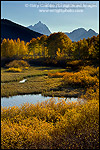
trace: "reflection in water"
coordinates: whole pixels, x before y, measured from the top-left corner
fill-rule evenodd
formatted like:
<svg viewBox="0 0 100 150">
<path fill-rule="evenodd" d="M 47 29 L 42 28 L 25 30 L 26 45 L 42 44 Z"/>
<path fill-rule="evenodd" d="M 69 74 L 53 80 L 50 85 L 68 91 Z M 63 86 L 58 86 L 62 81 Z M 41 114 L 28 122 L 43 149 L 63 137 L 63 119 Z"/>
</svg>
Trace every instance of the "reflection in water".
<svg viewBox="0 0 100 150">
<path fill-rule="evenodd" d="M 27 102 L 28 103 L 30 103 L 35 104 L 35 103 L 44 101 L 53 98 L 48 96 L 46 97 L 45 97 L 40 94 L 28 94 L 26 95 L 20 95 L 14 96 L 7 98 L 5 97 L 1 98 L 1 105 L 2 107 L 6 106 L 4 107 L 15 106 L 20 106 L 20 104 L 23 104 Z M 73 101 L 77 101 L 80 99 L 76 98 L 72 98 L 74 97 L 70 98 L 67 98 L 68 101 L 72 102 Z M 58 98 L 58 97 L 54 97 L 57 101 L 58 99 Z M 59 99 L 62 99 L 66 100 L 66 98 L 59 98 Z"/>
<path fill-rule="evenodd" d="M 19 82 L 19 83 L 23 83 L 28 79 L 24 79 Z"/>
</svg>

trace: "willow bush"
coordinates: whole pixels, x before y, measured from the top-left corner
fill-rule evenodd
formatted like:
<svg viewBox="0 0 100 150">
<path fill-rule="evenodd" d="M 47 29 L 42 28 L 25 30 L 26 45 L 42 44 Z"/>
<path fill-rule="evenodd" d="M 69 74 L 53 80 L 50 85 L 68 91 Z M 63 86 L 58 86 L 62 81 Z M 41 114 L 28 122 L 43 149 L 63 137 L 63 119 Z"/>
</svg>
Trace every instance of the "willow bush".
<svg viewBox="0 0 100 150">
<path fill-rule="evenodd" d="M 82 69 L 80 71 L 76 72 L 68 72 L 58 73 L 60 72 L 52 73 L 48 73 L 48 77 L 55 78 L 55 77 L 57 78 L 62 77 L 63 79 L 63 81 L 62 86 L 66 87 L 70 85 L 71 86 L 88 87 L 93 86 L 98 83 L 99 83 L 99 67 L 96 68 L 92 66 L 85 66 L 87 67 L 82 67 Z"/>
<path fill-rule="evenodd" d="M 16 68 L 21 67 L 29 67 L 30 66 L 27 61 L 23 60 L 14 60 L 12 61 L 8 64 L 6 64 L 6 67 L 12 67 Z"/>
</svg>

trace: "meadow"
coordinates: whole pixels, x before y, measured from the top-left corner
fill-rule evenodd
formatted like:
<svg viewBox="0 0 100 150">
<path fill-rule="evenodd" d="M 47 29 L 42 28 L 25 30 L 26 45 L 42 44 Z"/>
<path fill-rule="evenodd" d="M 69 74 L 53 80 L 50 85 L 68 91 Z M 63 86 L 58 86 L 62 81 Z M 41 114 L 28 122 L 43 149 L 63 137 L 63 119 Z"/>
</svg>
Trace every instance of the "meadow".
<svg viewBox="0 0 100 150">
<path fill-rule="evenodd" d="M 40 66 L 31 66 L 26 69 L 25 68 L 20 72 L 16 72 L 8 71 L 8 69 L 6 68 L 1 68 L 1 96 L 3 97 L 7 97 L 20 94 L 34 94 L 42 93 L 42 95 L 47 96 L 67 96 L 72 97 L 72 96 L 76 97 L 81 94 L 82 87 L 81 89 L 81 87 L 77 89 L 78 88 L 67 87 L 69 88 L 63 88 L 62 83 L 62 79 L 64 78 L 53 78 L 53 79 L 48 75 L 51 73 L 62 72 L 62 73 L 68 70 L 68 69 L 54 67 Z M 27 80 L 24 84 L 20 84 L 19 81 L 23 79 L 27 79 Z"/>
</svg>

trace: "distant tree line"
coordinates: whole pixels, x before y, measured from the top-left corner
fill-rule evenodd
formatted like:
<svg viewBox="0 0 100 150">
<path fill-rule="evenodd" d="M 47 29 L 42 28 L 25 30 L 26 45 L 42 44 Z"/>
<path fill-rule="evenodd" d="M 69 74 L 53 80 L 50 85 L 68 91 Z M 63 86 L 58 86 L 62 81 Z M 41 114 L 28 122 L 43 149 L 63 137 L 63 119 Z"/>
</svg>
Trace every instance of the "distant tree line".
<svg viewBox="0 0 100 150">
<path fill-rule="evenodd" d="M 70 59 L 99 59 L 99 35 L 91 37 L 91 38 L 81 40 L 77 42 L 74 42 L 72 43 L 71 39 L 65 34 L 61 32 L 57 32 L 59 33 L 54 33 L 49 36 L 43 35 L 40 37 L 34 38 L 33 37 L 31 41 L 26 43 L 24 41 L 20 41 L 19 37 L 16 42 L 16 40 L 3 39 L 1 45 L 1 57 L 9 58 L 13 57 L 17 57 L 25 56 L 30 57 L 30 55 L 33 59 L 35 58 L 46 57 L 58 59 L 63 59 L 61 58 Z"/>
</svg>

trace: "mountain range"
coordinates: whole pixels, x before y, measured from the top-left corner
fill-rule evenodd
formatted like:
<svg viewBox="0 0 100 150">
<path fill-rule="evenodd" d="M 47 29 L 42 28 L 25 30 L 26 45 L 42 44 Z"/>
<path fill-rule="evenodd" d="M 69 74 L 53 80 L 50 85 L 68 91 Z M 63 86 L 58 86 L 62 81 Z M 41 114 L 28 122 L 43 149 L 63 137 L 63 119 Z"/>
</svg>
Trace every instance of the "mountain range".
<svg viewBox="0 0 100 150">
<path fill-rule="evenodd" d="M 99 34 L 94 31 L 95 30 L 89 29 L 88 31 L 83 28 L 79 28 L 77 29 L 76 29 L 69 33 L 67 32 L 63 32 L 73 41 L 79 41 L 81 39 L 86 38 L 87 40 L 88 36 L 90 39 L 92 36 L 96 36 Z M 40 21 L 38 23 L 33 26 L 32 25 L 28 26 L 28 28 L 34 31 L 38 32 L 42 34 L 49 35 L 51 34 L 51 32 L 47 26 Z"/>
<path fill-rule="evenodd" d="M 48 37 L 51 33 L 51 32 L 47 26 L 40 21 L 36 24 L 33 26 L 31 25 L 27 27 L 25 27 L 21 25 L 15 23 L 9 20 L 5 19 L 1 19 L 1 37 L 2 39 L 6 38 L 7 40 L 7 38 L 15 40 L 14 39 L 20 38 L 20 40 L 25 40 L 23 41 L 29 42 L 32 38 L 36 38 L 42 36 L 44 33 L 44 35 L 48 35 Z M 95 30 L 89 29 L 88 31 L 83 28 L 80 28 L 76 29 L 71 32 L 63 32 L 73 41 L 80 41 L 78 40 L 85 38 L 86 40 L 89 36 L 90 39 L 92 36 L 96 36 L 99 34 L 94 31 Z"/>
<path fill-rule="evenodd" d="M 95 30 L 89 29 L 88 31 L 83 28 L 79 28 L 77 29 L 76 29 L 69 33 L 67 32 L 64 33 L 73 41 L 79 41 L 81 38 L 81 41 L 84 37 L 86 40 L 89 36 L 90 39 L 92 36 L 96 36 L 99 34 L 94 31 Z"/>
<path fill-rule="evenodd" d="M 20 38 L 20 40 L 25 40 L 23 41 L 29 42 L 32 38 L 36 38 L 42 36 L 42 34 L 36 32 L 31 30 L 26 27 L 22 26 L 11 21 L 6 19 L 1 19 L 1 37 L 2 39 L 6 38 L 7 40 L 7 38 L 15 40 L 14 39 Z"/>
</svg>

